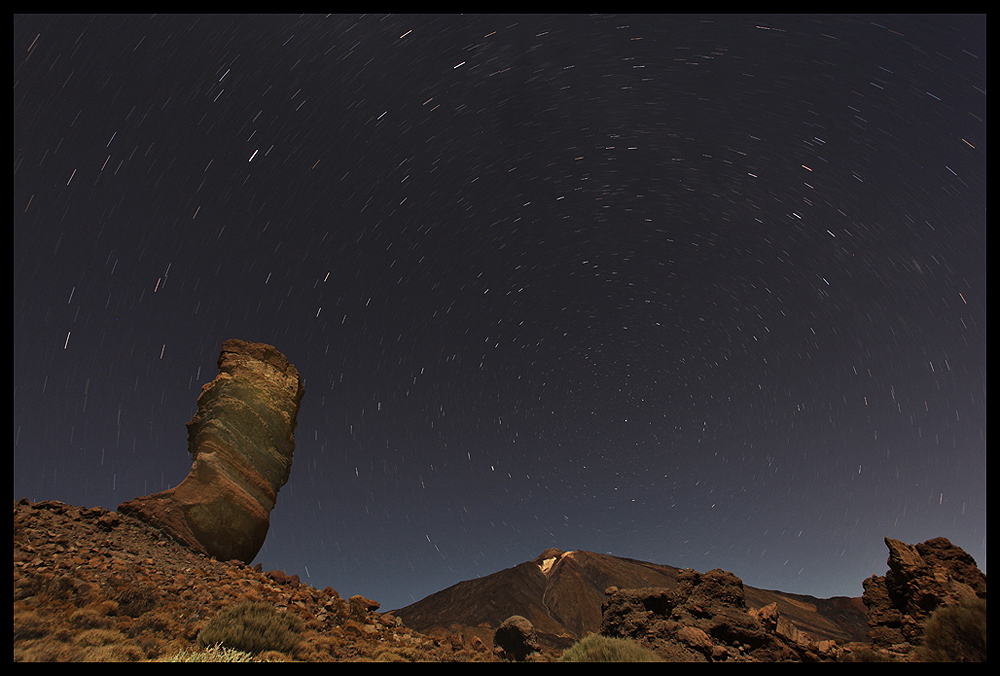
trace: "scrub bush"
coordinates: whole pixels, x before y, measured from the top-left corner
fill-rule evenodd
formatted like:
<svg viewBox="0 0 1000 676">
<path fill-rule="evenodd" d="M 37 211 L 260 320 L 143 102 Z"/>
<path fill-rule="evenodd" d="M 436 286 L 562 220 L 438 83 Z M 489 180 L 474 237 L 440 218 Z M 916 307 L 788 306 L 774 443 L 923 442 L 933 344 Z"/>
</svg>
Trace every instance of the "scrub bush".
<svg viewBox="0 0 1000 676">
<path fill-rule="evenodd" d="M 204 647 L 219 645 L 248 653 L 255 654 L 271 650 L 288 653 L 294 650 L 299 641 L 299 634 L 304 630 L 304 621 L 289 612 L 280 612 L 270 604 L 262 602 L 244 602 L 224 609 L 214 616 L 198 635 L 198 643 Z"/>
<path fill-rule="evenodd" d="M 606 637 L 596 634 L 590 634 L 565 651 L 559 661 L 564 662 L 655 662 L 664 661 L 659 655 L 635 642 L 624 639 Z"/>
<path fill-rule="evenodd" d="M 956 662 L 985 662 L 987 638 L 986 627 L 986 600 L 976 599 L 938 608 L 924 623 L 924 642 L 911 653 L 911 658 L 917 661 Z"/>
</svg>

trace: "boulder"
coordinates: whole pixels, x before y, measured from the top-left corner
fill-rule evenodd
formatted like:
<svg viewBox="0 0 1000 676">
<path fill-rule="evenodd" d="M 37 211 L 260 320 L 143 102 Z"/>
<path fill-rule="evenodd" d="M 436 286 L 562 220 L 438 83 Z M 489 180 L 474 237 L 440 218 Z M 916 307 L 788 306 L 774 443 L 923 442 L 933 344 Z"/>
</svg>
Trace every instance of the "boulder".
<svg viewBox="0 0 1000 676">
<path fill-rule="evenodd" d="M 203 386 L 194 418 L 188 423 L 188 449 L 194 462 L 189 474 L 177 487 L 122 503 L 119 510 L 155 525 L 194 550 L 224 561 L 234 559 L 250 563 L 263 545 L 269 526 L 269 515 L 275 504 L 277 493 L 290 476 L 297 413 L 304 390 L 300 374 L 284 355 L 270 345 L 234 340 L 224 341 L 218 363 L 219 375 Z"/>
<path fill-rule="evenodd" d="M 522 616 L 514 615 L 503 621 L 494 634 L 494 647 L 506 659 L 517 661 L 524 661 L 532 653 L 541 651 L 537 638 L 535 629 L 531 622 Z"/>
<path fill-rule="evenodd" d="M 749 614 L 756 619 L 766 630 L 773 631 L 777 629 L 780 614 L 777 608 L 777 603 L 772 603 L 759 609 L 749 609 Z"/>
<path fill-rule="evenodd" d="M 905 654 L 923 639 L 923 624 L 937 608 L 979 598 L 986 599 L 986 578 L 970 555 L 942 536 L 913 546 L 888 537 L 884 540 L 890 553 L 887 562 L 889 569 L 884 576 L 873 576 L 864 581 L 863 601 L 868 610 L 869 636 L 876 647 Z"/>
</svg>

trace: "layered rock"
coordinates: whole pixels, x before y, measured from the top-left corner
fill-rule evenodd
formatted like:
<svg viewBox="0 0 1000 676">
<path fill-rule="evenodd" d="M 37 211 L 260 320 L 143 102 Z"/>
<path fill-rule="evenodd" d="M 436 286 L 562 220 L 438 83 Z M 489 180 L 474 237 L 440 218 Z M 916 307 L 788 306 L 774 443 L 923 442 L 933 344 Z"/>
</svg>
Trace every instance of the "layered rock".
<svg viewBox="0 0 1000 676">
<path fill-rule="evenodd" d="M 746 606 L 743 582 L 732 573 L 716 569 L 703 574 L 687 569 L 678 575 L 678 584 L 673 587 L 616 590 L 605 603 L 600 633 L 606 636 L 633 640 L 652 650 L 668 661 L 710 662 L 725 661 L 817 661 L 835 658 L 838 649 L 833 641 L 812 642 L 811 637 L 780 616 L 776 602 L 757 609 Z"/>
<path fill-rule="evenodd" d="M 194 461 L 189 475 L 175 488 L 121 503 L 119 510 L 149 522 L 195 550 L 223 560 L 252 561 L 264 543 L 269 527 L 269 514 L 275 505 L 277 493 L 288 479 L 292 461 L 297 412 L 304 390 L 300 374 L 284 355 L 270 345 L 233 339 L 224 342 L 218 362 L 219 376 L 203 386 L 195 416 L 187 423 L 189 451 Z"/>
<path fill-rule="evenodd" d="M 873 576 L 864 581 L 863 601 L 868 610 L 869 636 L 876 647 L 904 654 L 923 639 L 923 624 L 936 609 L 942 606 L 958 604 L 964 600 L 986 599 L 986 576 L 979 570 L 974 558 L 942 536 L 913 546 L 895 539 L 884 538 L 890 553 L 886 564 L 890 567 L 885 576 Z"/>
</svg>

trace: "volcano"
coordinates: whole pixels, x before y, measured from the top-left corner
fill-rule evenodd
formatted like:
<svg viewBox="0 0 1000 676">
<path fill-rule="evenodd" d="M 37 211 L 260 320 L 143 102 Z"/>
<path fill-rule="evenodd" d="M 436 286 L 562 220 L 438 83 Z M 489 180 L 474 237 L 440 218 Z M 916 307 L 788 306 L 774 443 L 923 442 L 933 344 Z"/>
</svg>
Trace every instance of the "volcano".
<svg viewBox="0 0 1000 676">
<path fill-rule="evenodd" d="M 519 614 L 531 621 L 541 642 L 553 648 L 565 648 L 589 633 L 597 633 L 601 627 L 602 607 L 608 588 L 628 589 L 652 587 L 673 587 L 682 568 L 585 551 L 564 551 L 550 547 L 534 559 L 483 577 L 461 582 L 394 612 L 410 628 L 431 636 L 462 634 L 469 640 L 476 638 L 491 646 L 493 632 L 508 617 Z M 744 586 L 747 607 L 759 608 L 775 602 L 781 615 L 817 640 L 831 639 L 840 642 L 865 642 L 868 628 L 866 610 L 860 597 L 835 597 L 827 599 Z"/>
</svg>

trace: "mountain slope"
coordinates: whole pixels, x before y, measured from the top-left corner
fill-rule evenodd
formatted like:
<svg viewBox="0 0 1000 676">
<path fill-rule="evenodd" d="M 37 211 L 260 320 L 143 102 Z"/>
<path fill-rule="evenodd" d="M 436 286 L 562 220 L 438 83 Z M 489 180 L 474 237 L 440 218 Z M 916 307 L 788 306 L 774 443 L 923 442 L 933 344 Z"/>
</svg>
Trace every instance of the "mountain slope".
<svg viewBox="0 0 1000 676">
<path fill-rule="evenodd" d="M 679 568 L 585 551 L 564 552 L 554 548 L 545 551 L 535 559 L 481 578 L 464 581 L 393 612 L 409 627 L 427 634 L 462 633 L 489 641 L 493 630 L 510 615 L 522 615 L 532 622 L 544 642 L 559 648 L 600 628 L 605 591 L 608 587 L 633 588 L 675 586 Z M 867 615 L 860 598 L 839 597 L 824 599 L 744 586 L 747 606 L 759 608 L 774 602 L 782 615 L 818 640 L 866 641 Z"/>
</svg>

